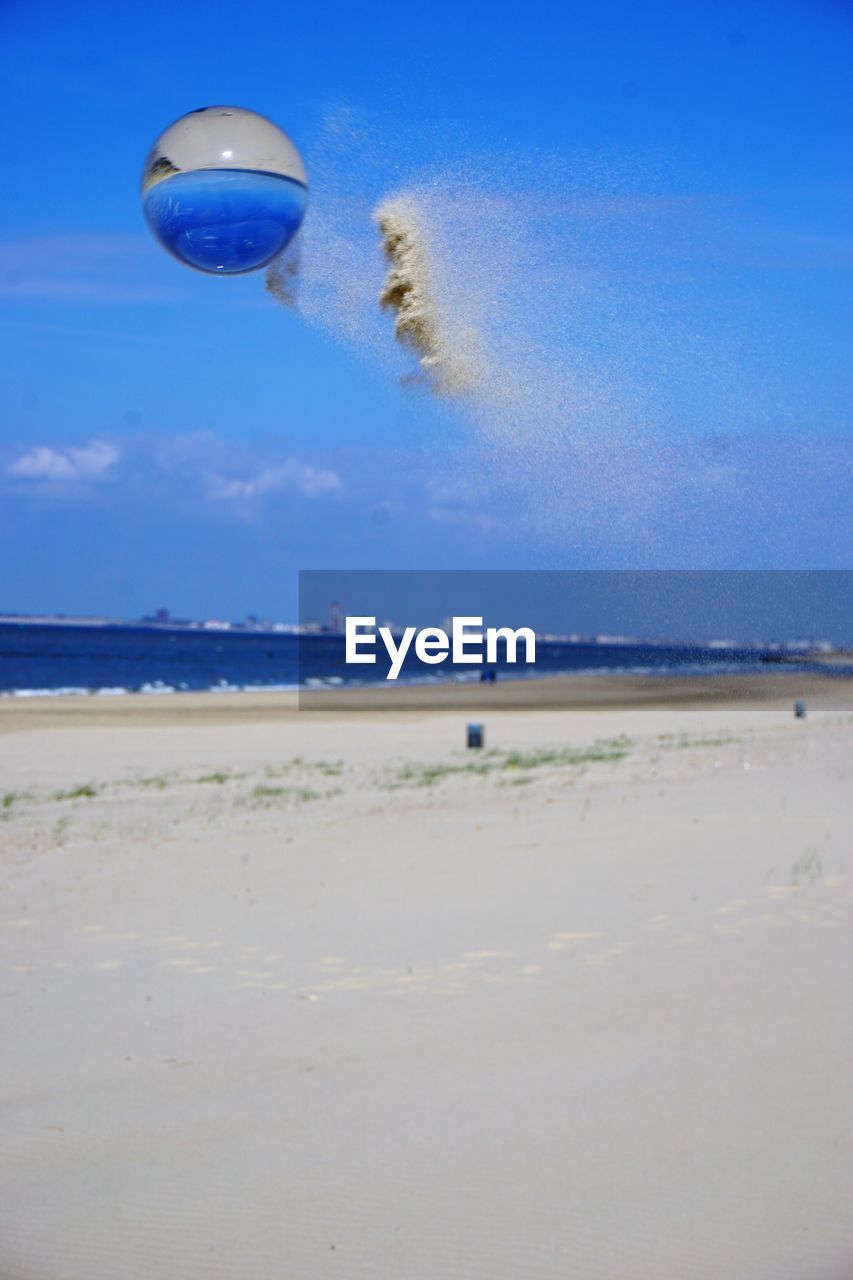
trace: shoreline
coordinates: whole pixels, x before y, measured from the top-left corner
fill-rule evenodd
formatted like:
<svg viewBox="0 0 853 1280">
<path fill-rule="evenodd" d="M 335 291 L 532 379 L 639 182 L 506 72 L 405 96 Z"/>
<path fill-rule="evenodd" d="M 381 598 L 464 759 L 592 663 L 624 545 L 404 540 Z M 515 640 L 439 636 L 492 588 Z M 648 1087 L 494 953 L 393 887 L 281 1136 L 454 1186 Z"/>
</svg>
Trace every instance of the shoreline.
<svg viewBox="0 0 853 1280">
<path fill-rule="evenodd" d="M 46 695 L 35 697 L 0 697 L 0 733 L 60 727 L 284 722 L 299 716 L 325 719 L 347 714 L 367 717 L 464 713 L 484 715 L 490 712 L 606 711 L 647 707 L 680 707 L 687 710 L 729 705 L 746 705 L 778 708 L 799 699 L 826 708 L 853 710 L 853 678 L 838 675 L 773 671 L 766 674 L 687 676 L 646 676 L 614 675 L 542 677 L 536 680 L 504 680 L 493 684 L 402 685 L 301 691 L 262 691 L 130 693 L 121 696 L 87 695 Z"/>
</svg>

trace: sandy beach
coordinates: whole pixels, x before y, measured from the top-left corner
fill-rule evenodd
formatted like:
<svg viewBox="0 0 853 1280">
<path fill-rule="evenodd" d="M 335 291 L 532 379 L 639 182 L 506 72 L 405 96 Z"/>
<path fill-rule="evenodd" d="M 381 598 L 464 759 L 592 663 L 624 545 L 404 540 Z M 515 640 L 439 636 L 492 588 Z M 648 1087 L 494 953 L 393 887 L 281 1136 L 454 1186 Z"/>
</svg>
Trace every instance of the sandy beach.
<svg viewBox="0 0 853 1280">
<path fill-rule="evenodd" d="M 717 706 L 750 705 L 779 709 L 790 708 L 794 699 L 807 699 L 811 705 L 839 710 L 853 709 L 853 680 L 828 674 L 772 673 L 673 678 L 638 676 L 579 676 L 505 680 L 490 686 L 478 683 L 407 684 L 291 692 L 144 694 L 129 696 L 41 696 L 32 698 L 0 697 L 0 733 L 36 728 L 200 725 L 281 724 L 307 710 L 314 717 L 337 722 L 342 711 L 348 719 L 357 715 L 407 716 L 412 713 L 488 715 L 495 711 L 580 711 L 625 710 L 643 706 L 692 710 Z"/>
<path fill-rule="evenodd" d="M 852 713 L 849 681 L 773 674 L 736 689 L 693 682 L 606 682 L 608 689 L 569 680 L 444 693 L 434 701 L 298 713 L 292 694 L 8 700 L 0 702 L 2 909 L 0 916 L 0 1082 L 5 1111 L 0 1199 L 0 1274 L 9 1280 L 360 1278 L 543 1280 L 842 1280 L 853 1272 L 853 1088 L 849 982 L 853 953 L 849 813 Z M 485 751 L 464 750 L 468 709 L 486 723 Z M 806 697 L 808 718 L 794 719 L 792 698 Z"/>
</svg>

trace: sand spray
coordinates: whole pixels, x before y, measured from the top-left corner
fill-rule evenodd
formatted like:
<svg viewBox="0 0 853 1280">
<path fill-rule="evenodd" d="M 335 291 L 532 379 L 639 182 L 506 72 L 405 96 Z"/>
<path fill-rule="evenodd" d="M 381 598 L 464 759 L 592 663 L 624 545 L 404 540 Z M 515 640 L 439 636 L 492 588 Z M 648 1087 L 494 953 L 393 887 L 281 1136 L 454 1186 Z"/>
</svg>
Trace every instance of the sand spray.
<svg viewBox="0 0 853 1280">
<path fill-rule="evenodd" d="M 291 255 L 268 269 L 267 290 L 391 379 L 436 398 L 460 425 L 465 474 L 457 477 L 466 501 L 513 509 L 517 529 L 582 563 L 606 546 L 624 563 L 672 562 L 672 521 L 708 521 L 708 545 L 715 545 L 720 524 L 748 490 L 753 511 L 762 499 L 751 458 L 721 462 L 723 444 L 684 430 L 692 412 L 706 421 L 709 404 L 718 403 L 721 415 L 745 412 L 737 375 L 753 354 L 731 308 L 711 326 L 696 308 L 691 275 L 718 233 L 712 202 L 666 194 L 655 175 L 585 157 L 476 157 L 420 170 L 342 111 L 329 118 L 319 143 L 308 154 L 313 189 L 308 213 Z M 429 449 L 428 439 L 400 441 L 403 447 Z M 687 401 L 701 388 L 701 405 Z M 772 412 L 769 396 L 757 407 Z M 482 498 L 470 494 L 479 479 Z"/>
</svg>

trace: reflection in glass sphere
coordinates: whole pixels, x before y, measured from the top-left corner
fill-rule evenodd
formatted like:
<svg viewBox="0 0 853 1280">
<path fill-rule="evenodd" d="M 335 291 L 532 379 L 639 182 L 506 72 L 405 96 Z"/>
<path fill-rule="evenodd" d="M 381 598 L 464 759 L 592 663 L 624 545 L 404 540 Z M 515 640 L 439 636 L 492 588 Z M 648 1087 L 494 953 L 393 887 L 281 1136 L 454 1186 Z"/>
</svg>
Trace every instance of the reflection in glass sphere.
<svg viewBox="0 0 853 1280">
<path fill-rule="evenodd" d="M 216 274 L 239 274 L 264 267 L 286 247 L 301 225 L 307 202 L 307 180 L 300 154 L 288 136 L 264 116 L 242 108 L 214 106 L 194 111 L 180 118 L 157 139 L 146 160 L 141 183 L 142 207 L 151 230 L 163 246 L 179 260 L 196 269 Z"/>
</svg>

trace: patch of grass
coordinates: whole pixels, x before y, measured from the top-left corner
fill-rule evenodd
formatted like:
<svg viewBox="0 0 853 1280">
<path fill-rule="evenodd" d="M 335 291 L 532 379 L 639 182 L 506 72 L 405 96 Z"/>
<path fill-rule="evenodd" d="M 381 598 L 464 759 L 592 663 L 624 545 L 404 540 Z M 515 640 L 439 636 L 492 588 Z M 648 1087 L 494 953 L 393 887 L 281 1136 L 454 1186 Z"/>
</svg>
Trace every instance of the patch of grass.
<svg viewBox="0 0 853 1280">
<path fill-rule="evenodd" d="M 812 883 L 823 875 L 820 857 L 816 852 L 806 854 L 792 865 L 791 876 L 791 883 L 797 885 L 802 878 Z"/>
<path fill-rule="evenodd" d="M 194 779 L 195 783 L 201 785 L 223 785 L 236 776 L 227 771 L 216 771 Z"/>
<path fill-rule="evenodd" d="M 743 742 L 741 738 L 727 735 L 709 736 L 693 736 L 686 734 L 665 734 L 657 736 L 662 749 L 681 749 L 697 747 L 713 747 Z"/>
<path fill-rule="evenodd" d="M 0 800 L 0 811 L 4 814 L 10 812 L 14 805 L 27 798 L 27 793 L 10 791 L 3 794 Z"/>
<path fill-rule="evenodd" d="M 297 788 L 291 793 L 296 801 L 300 803 L 304 803 L 325 798 L 324 796 L 310 788 Z"/>
<path fill-rule="evenodd" d="M 98 794 L 98 788 L 93 784 L 81 784 L 67 791 L 61 791 L 54 794 L 53 798 L 57 800 L 92 799 Z"/>
<path fill-rule="evenodd" d="M 626 736 L 613 739 L 599 741 L 586 748 L 544 748 L 527 751 L 505 751 L 494 749 L 482 753 L 477 760 L 461 763 L 408 764 L 399 769 L 393 780 L 383 784 L 383 790 L 393 790 L 403 786 L 432 786 L 452 776 L 464 775 L 481 776 L 508 771 L 518 771 L 525 773 L 544 767 L 576 766 L 594 762 L 619 761 L 629 754 L 632 743 Z"/>
<path fill-rule="evenodd" d="M 431 764 L 405 765 L 397 774 L 396 785 L 431 786 L 448 777 L 461 774 L 486 775 L 495 767 L 491 762 L 482 761 L 463 764 Z"/>
<path fill-rule="evenodd" d="M 248 798 L 248 803 L 259 805 L 268 805 L 275 801 L 291 799 L 297 803 L 305 803 L 323 798 L 321 794 L 309 788 L 300 788 L 273 786 L 258 784 L 253 789 Z"/>
<path fill-rule="evenodd" d="M 137 785 L 142 788 L 146 789 L 163 790 L 169 785 L 169 779 L 163 776 L 152 776 L 139 779 Z"/>
<path fill-rule="evenodd" d="M 294 757 L 291 761 L 279 766 L 268 766 L 265 771 L 265 776 L 269 778 L 282 777 L 301 769 L 317 772 L 324 776 L 335 777 L 343 775 L 344 769 L 342 761 L 307 761 L 300 757 Z"/>
<path fill-rule="evenodd" d="M 513 751 L 506 756 L 503 768 L 510 769 L 531 770 L 543 767 L 568 766 L 576 766 L 588 763 L 617 761 L 626 757 L 630 750 L 630 741 L 627 737 L 597 742 L 586 748 L 548 748 L 525 752 Z"/>
</svg>

